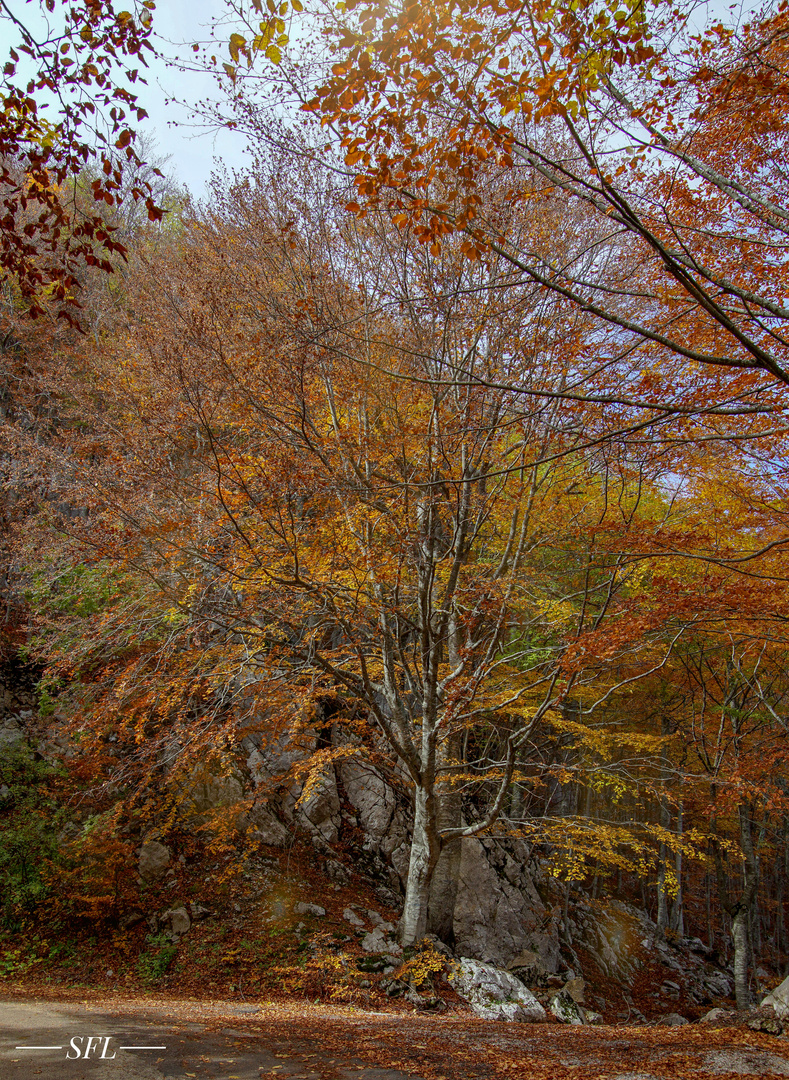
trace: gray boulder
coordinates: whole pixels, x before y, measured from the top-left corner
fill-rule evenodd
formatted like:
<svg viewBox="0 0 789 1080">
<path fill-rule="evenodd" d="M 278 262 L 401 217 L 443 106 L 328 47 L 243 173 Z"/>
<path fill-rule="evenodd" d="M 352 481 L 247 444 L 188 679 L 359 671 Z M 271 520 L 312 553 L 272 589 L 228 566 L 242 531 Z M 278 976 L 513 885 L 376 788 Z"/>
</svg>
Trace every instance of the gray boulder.
<svg viewBox="0 0 789 1080">
<path fill-rule="evenodd" d="M 688 1019 L 680 1014 L 672 1012 L 665 1015 L 658 1020 L 658 1024 L 666 1026 L 682 1026 L 687 1025 L 690 1023 Z"/>
<path fill-rule="evenodd" d="M 361 943 L 361 947 L 366 952 L 377 954 L 387 953 L 398 955 L 402 954 L 402 949 L 388 937 L 382 929 L 377 928 L 363 936 Z"/>
<path fill-rule="evenodd" d="M 195 921 L 209 918 L 215 914 L 209 908 L 196 901 L 190 901 L 190 911 L 192 920 Z"/>
<path fill-rule="evenodd" d="M 731 1014 L 730 1012 L 721 1008 L 713 1008 L 700 1018 L 699 1023 L 710 1024 L 719 1022 L 729 1017 Z"/>
<path fill-rule="evenodd" d="M 780 1036 L 783 1032 L 783 1025 L 781 1020 L 774 1015 L 770 1016 L 762 1016 L 760 1015 L 748 1021 L 748 1027 L 752 1030 L 776 1036 Z"/>
<path fill-rule="evenodd" d="M 507 970 L 514 974 L 527 986 L 537 983 L 547 972 L 543 966 L 539 956 L 535 951 L 526 949 L 522 951 L 507 964 Z"/>
<path fill-rule="evenodd" d="M 733 995 L 733 980 L 722 970 L 714 968 L 710 970 L 703 970 L 700 976 L 700 981 L 704 992 L 712 998 L 719 997 L 727 998 Z"/>
<path fill-rule="evenodd" d="M 491 843 L 488 848 L 475 837 L 462 840 L 458 890 L 453 916 L 453 928 L 456 950 L 460 955 L 482 957 L 493 963 L 507 965 L 526 950 L 534 953 L 541 968 L 548 973 L 558 971 L 560 959 L 558 935 L 552 921 L 545 930 L 545 907 L 528 875 L 524 873 L 514 885 L 506 875 L 507 868 L 514 877 L 503 851 Z M 504 873 L 498 873 L 493 859 L 501 862 Z"/>
<path fill-rule="evenodd" d="M 366 913 L 369 920 L 375 928 L 379 929 L 386 933 L 390 933 L 394 931 L 395 928 L 393 924 L 383 919 L 383 917 L 377 912 L 369 908 Z"/>
<path fill-rule="evenodd" d="M 518 979 L 509 972 L 469 958 L 464 957 L 451 965 L 448 977 L 451 984 L 460 997 L 467 1001 L 476 1015 L 485 1019 L 524 1022 L 540 1022 L 546 1020 L 546 1012 L 531 992 L 522 985 Z"/>
<path fill-rule="evenodd" d="M 148 884 L 155 884 L 163 878 L 172 860 L 172 853 L 166 845 L 156 840 L 148 840 L 143 843 L 140 849 L 138 859 L 138 871 L 142 880 Z"/>
<path fill-rule="evenodd" d="M 562 1023 L 574 1026 L 584 1025 L 586 1019 L 584 1010 L 568 993 L 563 990 L 551 997 L 549 1008 L 552 1015 Z"/>
<path fill-rule="evenodd" d="M 21 745 L 24 741 L 25 735 L 23 727 L 17 719 L 13 717 L 8 717 L 0 723 L 0 748 L 7 749 Z"/>
<path fill-rule="evenodd" d="M 191 920 L 186 908 L 180 906 L 168 910 L 159 916 L 159 924 L 162 929 L 167 930 L 174 935 L 180 937 L 187 933 L 191 926 Z"/>
<path fill-rule="evenodd" d="M 294 906 L 293 910 L 296 915 L 306 915 L 316 917 L 321 917 L 326 915 L 326 909 L 319 905 L 305 902 L 297 902 Z"/>
<path fill-rule="evenodd" d="M 338 860 L 329 858 L 326 861 L 324 868 L 327 877 L 337 885 L 341 886 L 346 885 L 351 881 L 351 874 Z"/>
<path fill-rule="evenodd" d="M 762 1000 L 761 1007 L 771 1007 L 779 1019 L 786 1019 L 789 1015 L 789 976 L 784 981 Z"/>
</svg>

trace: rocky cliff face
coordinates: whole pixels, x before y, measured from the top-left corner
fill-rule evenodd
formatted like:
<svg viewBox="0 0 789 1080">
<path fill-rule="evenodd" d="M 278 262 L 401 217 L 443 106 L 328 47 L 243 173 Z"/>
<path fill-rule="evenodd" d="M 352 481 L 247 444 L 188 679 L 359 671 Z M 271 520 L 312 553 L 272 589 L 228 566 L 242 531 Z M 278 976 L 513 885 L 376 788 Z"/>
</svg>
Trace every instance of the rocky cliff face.
<svg viewBox="0 0 789 1080">
<path fill-rule="evenodd" d="M 540 994 L 542 1006 L 556 1012 L 556 993 L 566 994 L 560 1005 L 568 1015 L 574 1011 L 571 1002 L 602 1011 L 620 1007 L 619 1019 L 644 1019 L 644 1007 L 652 1014 L 719 1004 L 732 994 L 731 974 L 719 966 L 698 938 L 669 943 L 643 911 L 615 900 L 593 901 L 581 898 L 568 905 L 560 887 L 528 844 L 516 837 L 483 836 L 463 839 L 450 945 L 454 954 L 510 974 Z M 215 776 L 197 771 L 183 785 L 179 824 L 186 831 L 203 829 L 213 810 L 238 807 L 238 821 L 250 836 L 272 849 L 288 850 L 297 837 L 311 841 L 317 866 L 338 889 L 364 877 L 391 911 L 400 907 L 408 869 L 410 812 L 406 786 L 354 752 L 325 765 L 317 781 L 305 791 L 297 768 L 314 745 L 269 744 L 261 737 L 247 737 L 241 745 L 242 756 L 233 775 Z M 155 885 L 173 874 L 172 852 L 154 831 L 141 838 L 135 868 L 142 882 Z M 0 750 L 23 740 L 34 713 L 14 700 L 15 709 L 0 717 Z M 45 757 L 59 747 L 55 730 L 34 744 Z M 584 979 L 590 984 L 608 983 L 607 998 L 592 993 L 584 1002 Z M 390 940 L 377 951 L 394 951 Z"/>
<path fill-rule="evenodd" d="M 455 954 L 511 971 L 526 985 L 544 988 L 545 1004 L 552 1002 L 558 987 L 570 987 L 570 997 L 583 1000 L 584 975 L 591 984 L 606 983 L 618 1000 L 613 1003 L 599 995 L 585 1002 L 586 1008 L 619 1009 L 621 1019 L 644 1020 L 636 999 L 653 1015 L 679 1015 L 671 1010 L 700 1008 L 724 1001 L 732 994 L 732 976 L 718 964 L 698 938 L 668 942 L 648 915 L 634 906 L 611 899 L 594 902 L 583 898 L 564 908 L 560 887 L 527 843 L 518 838 L 485 836 L 463 840 L 451 943 Z M 326 767 L 310 796 L 300 802 L 300 785 L 292 785 L 254 809 L 250 819 L 260 839 L 276 847 L 288 844 L 295 829 L 308 833 L 330 879 L 345 881 L 359 871 L 374 881 L 381 899 L 396 909 L 404 889 L 409 855 L 409 809 L 405 795 L 368 762 L 356 757 Z M 263 790 L 296 759 L 292 751 L 276 748 L 263 751 L 252 738 L 244 742 L 250 781 Z"/>
<path fill-rule="evenodd" d="M 375 879 L 382 899 L 390 903 L 402 895 L 407 877 L 410 839 L 408 830 L 409 812 L 406 797 L 370 763 L 356 756 L 325 767 L 318 783 L 302 801 L 299 784 L 289 786 L 256 807 L 250 814 L 250 824 L 262 842 L 282 847 L 294 828 L 309 833 L 318 852 L 330 863 L 337 862 L 334 849 L 338 844 L 353 854 L 346 873 L 358 868 Z M 535 870 L 528 845 L 519 840 L 504 840 L 467 838 L 462 844 L 459 880 L 453 920 L 454 948 L 458 954 L 505 966 L 526 950 L 535 952 L 544 971 L 557 972 L 561 963 L 557 920 L 543 902 L 534 880 Z M 283 747 L 263 747 L 259 739 L 247 738 L 244 743 L 249 781 L 263 791 L 298 758 L 292 749 Z"/>
</svg>

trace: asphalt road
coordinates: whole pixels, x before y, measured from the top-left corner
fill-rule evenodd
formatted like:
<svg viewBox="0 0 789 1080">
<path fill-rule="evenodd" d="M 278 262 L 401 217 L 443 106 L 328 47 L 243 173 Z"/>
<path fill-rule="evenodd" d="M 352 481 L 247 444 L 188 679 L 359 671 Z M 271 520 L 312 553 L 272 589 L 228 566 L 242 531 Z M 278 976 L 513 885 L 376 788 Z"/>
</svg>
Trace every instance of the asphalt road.
<svg viewBox="0 0 789 1080">
<path fill-rule="evenodd" d="M 81 1005 L 26 1002 L 0 1002 L 0 1080 L 117 1080 L 193 1080 L 260 1080 L 270 1075 L 285 1080 L 320 1080 L 327 1072 L 310 1068 L 308 1063 L 289 1056 L 275 1040 L 231 1028 L 209 1031 L 204 1025 L 106 1015 Z M 397 1070 L 373 1068 L 354 1061 L 351 1047 L 348 1061 L 326 1063 L 337 1080 L 419 1080 Z"/>
</svg>

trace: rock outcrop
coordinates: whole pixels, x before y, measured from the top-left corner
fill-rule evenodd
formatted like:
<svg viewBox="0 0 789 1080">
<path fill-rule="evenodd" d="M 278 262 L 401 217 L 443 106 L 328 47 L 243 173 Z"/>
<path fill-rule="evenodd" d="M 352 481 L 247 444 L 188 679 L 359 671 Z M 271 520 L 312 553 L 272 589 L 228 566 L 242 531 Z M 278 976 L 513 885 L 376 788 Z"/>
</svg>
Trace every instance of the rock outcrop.
<svg viewBox="0 0 789 1080">
<path fill-rule="evenodd" d="M 277 781 L 312 748 L 310 744 L 299 750 L 285 743 L 264 744 L 261 738 L 247 737 L 243 742 L 250 787 L 265 791 L 267 799 L 251 809 L 246 817 L 255 838 L 273 846 L 286 846 L 296 828 L 311 835 L 318 850 L 332 863 L 332 879 L 342 882 L 347 872 L 331 851 L 331 845 L 349 836 L 358 846 L 355 867 L 374 880 L 384 900 L 395 903 L 404 892 L 410 852 L 409 809 L 392 784 L 369 762 L 355 754 L 325 767 L 317 784 L 302 801 L 299 783 L 276 786 Z M 503 966 L 528 950 L 535 954 L 535 969 L 542 973 L 556 972 L 562 966 L 557 921 L 547 909 L 534 885 L 528 846 L 524 842 L 469 838 L 462 843 L 459 880 L 452 925 L 455 952 Z"/>
<path fill-rule="evenodd" d="M 712 960 L 707 949 L 699 939 L 679 939 L 673 942 L 668 941 L 647 914 L 631 904 L 615 900 L 593 902 L 583 901 L 575 905 L 569 921 L 569 934 L 564 946 L 571 952 L 576 948 L 585 951 L 604 975 L 626 989 L 632 985 L 636 975 L 647 963 L 656 962 L 668 973 L 652 991 L 656 1002 L 678 1000 L 682 995 L 697 1005 L 708 1005 L 733 994 L 733 981 L 731 975 Z"/>
<path fill-rule="evenodd" d="M 785 1019 L 789 1018 L 789 976 L 783 982 L 762 1000 L 761 1004 L 761 1008 L 770 1007 L 779 1019 Z"/>
<path fill-rule="evenodd" d="M 158 917 L 159 928 L 176 938 L 179 938 L 188 933 L 191 927 L 191 918 L 185 907 L 181 906 L 167 910 Z"/>
<path fill-rule="evenodd" d="M 583 974 L 595 980 L 590 965 L 622 987 L 628 1019 L 644 1020 L 628 995 L 645 964 L 656 962 L 663 968 L 662 979 L 654 988 L 655 1012 L 686 1003 L 716 1005 L 732 993 L 731 975 L 713 962 L 702 942 L 693 938 L 670 944 L 646 914 L 627 902 L 582 900 L 565 908 L 559 888 L 525 842 L 516 838 L 473 837 L 462 840 L 457 891 L 452 918 L 453 952 L 478 965 L 464 977 L 479 1008 L 494 1008 L 483 994 L 508 992 L 496 1004 L 496 1017 L 524 1018 L 518 1010 L 544 1009 L 533 995 L 510 1000 L 507 994 L 537 988 L 543 1002 L 564 1023 L 584 1023 Z M 297 830 L 312 838 L 319 863 L 329 879 L 343 886 L 352 874 L 365 876 L 388 906 L 396 908 L 404 890 L 409 858 L 409 807 L 395 776 L 389 776 L 349 746 L 349 754 L 325 764 L 318 780 L 304 793 L 299 765 L 317 745 L 316 736 L 306 734 L 301 747 L 283 739 L 267 743 L 262 735 L 242 740 L 247 767 L 232 776 L 207 780 L 193 800 L 196 812 L 245 800 L 239 817 L 254 838 L 273 847 L 286 847 Z M 371 957 L 396 955 L 393 924 L 380 925 L 363 912 L 348 908 L 344 919 L 359 932 L 363 948 Z M 148 882 L 159 882 L 170 864 L 167 849 L 151 838 L 140 851 L 140 875 Z M 345 736 L 341 730 L 330 733 L 333 749 L 343 750 Z M 778 989 L 777 1005 L 789 1011 L 789 994 Z M 482 991 L 483 973 L 498 972 Z M 606 1002 L 595 996 L 590 1004 L 603 1009 Z"/>
<path fill-rule="evenodd" d="M 526 844 L 516 840 L 511 843 L 518 861 L 499 842 L 469 838 L 463 841 L 460 868 L 460 877 L 453 919 L 453 927 L 456 952 L 495 964 L 509 965 L 525 952 L 534 956 L 534 971 L 556 972 L 561 962 L 557 927 L 536 889 L 528 871 L 529 851 Z"/>
<path fill-rule="evenodd" d="M 535 996 L 508 972 L 470 958 L 464 957 L 451 966 L 448 977 L 451 984 L 460 997 L 467 1001 L 476 1015 L 484 1019 L 534 1023 L 546 1020 L 546 1012 Z"/>
<path fill-rule="evenodd" d="M 168 846 L 156 840 L 146 840 L 141 846 L 138 856 L 138 872 L 143 881 L 150 884 L 160 881 L 166 873 L 172 860 L 172 854 Z"/>
<path fill-rule="evenodd" d="M 23 718 L 18 714 L 9 715 L 0 721 L 0 750 L 6 751 L 12 748 L 21 747 L 25 740 L 25 730 L 23 724 Z"/>
<path fill-rule="evenodd" d="M 575 1026 L 583 1025 L 586 1019 L 584 1010 L 568 993 L 562 990 L 550 999 L 549 1010 L 554 1017 L 563 1023 Z"/>
</svg>

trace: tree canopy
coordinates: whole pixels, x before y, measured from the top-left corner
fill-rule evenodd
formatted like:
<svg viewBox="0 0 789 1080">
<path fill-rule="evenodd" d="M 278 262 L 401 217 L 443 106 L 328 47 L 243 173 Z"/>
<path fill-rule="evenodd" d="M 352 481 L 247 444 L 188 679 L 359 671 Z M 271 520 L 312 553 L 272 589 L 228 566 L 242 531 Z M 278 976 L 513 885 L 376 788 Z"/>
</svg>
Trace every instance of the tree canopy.
<svg viewBox="0 0 789 1080">
<path fill-rule="evenodd" d="M 64 37 L 39 47 L 27 33 L 28 55 L 59 66 L 6 108 L 7 121 L 26 117 L 4 181 L 21 214 L 58 178 L 30 232 L 12 214 L 5 229 L 19 301 L 6 316 L 25 364 L 4 424 L 5 488 L 15 499 L 7 550 L 26 597 L 25 652 L 43 668 L 38 693 L 91 768 L 118 792 L 116 811 L 175 828 L 197 776 L 231 776 L 250 732 L 282 754 L 281 774 L 244 803 L 250 814 L 278 785 L 306 804 L 341 761 L 366 761 L 410 802 L 401 940 L 450 934 L 462 842 L 494 830 L 542 845 L 565 888 L 615 873 L 649 881 L 661 930 L 683 926 L 683 896 L 713 883 L 734 944 L 737 1002 L 746 1005 L 756 906 L 786 850 L 787 483 L 785 134 L 785 3 L 735 29 L 717 21 L 699 31 L 675 3 L 473 1 L 392 7 L 352 1 L 330 11 L 306 10 L 304 24 L 323 27 L 333 67 L 288 56 L 284 7 L 240 9 L 260 32 L 235 31 L 226 43 L 234 107 L 257 139 L 255 166 L 214 189 L 203 207 L 184 205 L 166 228 L 139 228 L 128 245 L 128 265 L 88 339 L 30 326 L 26 314 L 63 313 L 76 280 L 69 267 L 119 249 L 108 226 L 56 222 L 64 186 L 93 157 L 102 170 L 89 189 L 112 204 L 124 178 L 113 154 L 139 166 L 126 118 L 114 105 L 112 141 L 84 143 L 93 105 L 135 101 L 109 79 L 116 59 L 146 46 L 147 16 L 70 7 Z M 44 139 L 33 93 L 53 86 L 77 92 L 57 139 Z M 265 83 L 297 98 L 297 118 L 263 114 L 248 74 L 265 57 Z"/>
</svg>

